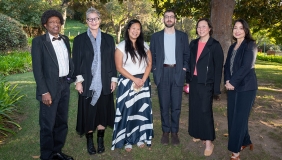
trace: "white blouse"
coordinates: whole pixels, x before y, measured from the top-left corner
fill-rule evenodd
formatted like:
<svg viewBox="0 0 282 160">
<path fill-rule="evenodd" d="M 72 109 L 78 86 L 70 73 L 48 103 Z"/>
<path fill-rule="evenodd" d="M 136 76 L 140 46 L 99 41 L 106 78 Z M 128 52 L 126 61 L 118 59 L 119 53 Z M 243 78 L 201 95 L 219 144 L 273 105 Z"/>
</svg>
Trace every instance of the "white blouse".
<svg viewBox="0 0 282 160">
<path fill-rule="evenodd" d="M 147 66 L 146 61 L 144 60 L 141 61 L 141 65 L 138 59 L 137 61 L 136 59 L 136 63 L 133 63 L 132 59 L 131 61 L 131 57 L 130 54 L 126 55 L 125 50 L 125 41 L 120 42 L 117 46 L 117 47 L 123 54 L 123 68 L 131 74 L 131 75 L 142 74 L 144 73 Z M 146 54 L 149 49 L 148 43 L 144 42 L 145 52 L 146 52 Z M 128 59 L 127 57 L 128 55 Z M 139 56 L 138 57 L 139 59 Z"/>
</svg>

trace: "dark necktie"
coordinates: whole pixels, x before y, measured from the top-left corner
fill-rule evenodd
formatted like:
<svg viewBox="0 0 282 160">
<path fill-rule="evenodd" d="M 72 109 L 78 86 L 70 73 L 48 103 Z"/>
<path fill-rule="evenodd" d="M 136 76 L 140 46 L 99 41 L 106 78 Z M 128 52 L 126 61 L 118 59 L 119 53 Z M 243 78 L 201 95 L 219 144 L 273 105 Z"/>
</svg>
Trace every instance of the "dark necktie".
<svg viewBox="0 0 282 160">
<path fill-rule="evenodd" d="M 55 38 L 57 37 L 53 37 L 52 41 L 59 40 L 60 42 L 61 38 L 62 37 Z"/>
</svg>

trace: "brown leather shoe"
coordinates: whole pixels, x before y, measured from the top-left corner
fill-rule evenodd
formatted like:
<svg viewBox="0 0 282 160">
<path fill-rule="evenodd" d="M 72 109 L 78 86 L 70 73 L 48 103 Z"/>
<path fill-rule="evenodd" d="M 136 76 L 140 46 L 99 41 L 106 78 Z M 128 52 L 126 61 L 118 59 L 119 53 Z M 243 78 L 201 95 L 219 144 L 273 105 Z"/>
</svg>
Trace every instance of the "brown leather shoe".
<svg viewBox="0 0 282 160">
<path fill-rule="evenodd" d="M 253 144 L 248 144 L 250 145 L 243 146 L 241 147 L 241 151 L 248 147 L 249 147 L 252 152 L 254 147 Z"/>
<path fill-rule="evenodd" d="M 171 133 L 171 141 L 172 145 L 179 145 L 180 143 L 178 136 L 178 134 L 176 133 Z"/>
<path fill-rule="evenodd" d="M 168 145 L 169 141 L 169 133 L 167 132 L 163 132 L 163 134 L 161 140 L 161 144 L 166 145 Z"/>
</svg>

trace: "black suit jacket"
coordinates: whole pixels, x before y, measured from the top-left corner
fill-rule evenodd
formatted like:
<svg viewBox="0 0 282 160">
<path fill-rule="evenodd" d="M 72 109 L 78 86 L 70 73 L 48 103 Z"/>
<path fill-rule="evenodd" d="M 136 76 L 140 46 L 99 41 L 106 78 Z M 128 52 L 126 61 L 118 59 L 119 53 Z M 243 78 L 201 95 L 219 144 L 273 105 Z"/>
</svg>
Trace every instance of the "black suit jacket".
<svg viewBox="0 0 282 160">
<path fill-rule="evenodd" d="M 222 93 L 220 91 L 220 86 L 222 75 L 224 56 L 222 48 L 219 42 L 213 38 L 211 37 L 210 37 L 205 46 L 196 64 L 196 59 L 197 55 L 199 38 L 192 41 L 191 40 L 190 47 L 190 66 L 191 72 L 188 72 L 186 77 L 186 81 L 188 84 L 192 80 L 195 68 L 197 65 L 197 75 L 198 83 L 205 83 L 203 84 L 212 83 L 214 84 L 214 94 L 218 95 L 218 94 Z"/>
<path fill-rule="evenodd" d="M 229 83 L 234 86 L 235 90 L 239 92 L 243 91 L 256 90 L 258 89 L 257 80 L 255 70 L 255 63 L 257 52 L 257 47 L 254 41 L 250 41 L 244 40 L 241 44 L 239 48 L 237 50 L 235 58 L 233 64 L 233 73 L 231 76 L 230 67 L 230 60 L 236 43 L 232 44 L 229 49 L 228 53 L 224 67 L 224 82 L 226 83 L 227 80 L 229 80 Z"/>
<path fill-rule="evenodd" d="M 59 78 L 59 67 L 58 62 L 54 48 L 50 39 L 50 37 L 48 33 L 45 34 L 37 37 L 32 40 L 32 46 L 31 50 L 32 58 L 32 62 L 34 77 L 37 85 L 36 90 L 36 99 L 40 101 L 42 101 L 42 94 L 49 92 L 51 95 L 52 100 L 56 97 Z M 69 60 L 69 73 L 67 77 L 72 77 L 73 69 L 73 65 L 70 54 L 71 53 L 69 40 L 67 36 L 61 35 L 60 35 L 66 46 L 68 50 Z"/>
<path fill-rule="evenodd" d="M 92 97 L 92 91 L 89 90 L 92 81 L 92 77 L 91 68 L 94 56 L 94 52 L 92 44 L 90 39 L 87 34 L 87 32 L 85 32 L 75 37 L 73 44 L 73 59 L 75 68 L 73 76 L 81 75 L 84 79 L 83 86 L 83 91 L 82 96 Z M 103 94 L 106 95 L 111 93 L 111 78 L 117 76 L 117 73 L 114 59 L 115 47 L 115 43 L 113 37 L 108 34 L 102 32 L 101 35 L 101 75 L 102 82 Z"/>
<path fill-rule="evenodd" d="M 188 38 L 187 34 L 178 30 L 175 30 L 176 39 L 175 48 L 176 64 L 176 68 L 175 81 L 178 86 L 183 86 L 185 79 L 186 72 L 189 71 L 189 67 L 188 63 L 190 54 L 189 47 Z M 152 54 L 152 70 L 155 84 L 158 85 L 160 82 L 161 76 L 162 76 L 164 60 L 165 56 L 164 55 L 164 30 L 152 34 L 150 44 L 150 50 Z M 183 70 L 183 68 L 186 68 L 186 71 Z"/>
</svg>

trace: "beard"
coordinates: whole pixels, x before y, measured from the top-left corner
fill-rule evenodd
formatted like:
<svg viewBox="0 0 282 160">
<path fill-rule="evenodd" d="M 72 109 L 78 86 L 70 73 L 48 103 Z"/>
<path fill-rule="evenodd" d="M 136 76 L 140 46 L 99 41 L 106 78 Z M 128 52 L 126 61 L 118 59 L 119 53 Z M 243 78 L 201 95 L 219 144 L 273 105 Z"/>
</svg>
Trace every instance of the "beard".
<svg viewBox="0 0 282 160">
<path fill-rule="evenodd" d="M 166 23 L 164 23 L 167 28 L 170 28 L 174 26 L 175 24 L 175 22 L 174 22 L 170 24 L 169 24 L 165 22 Z M 169 21 L 167 22 L 171 22 L 173 21 Z"/>
</svg>

